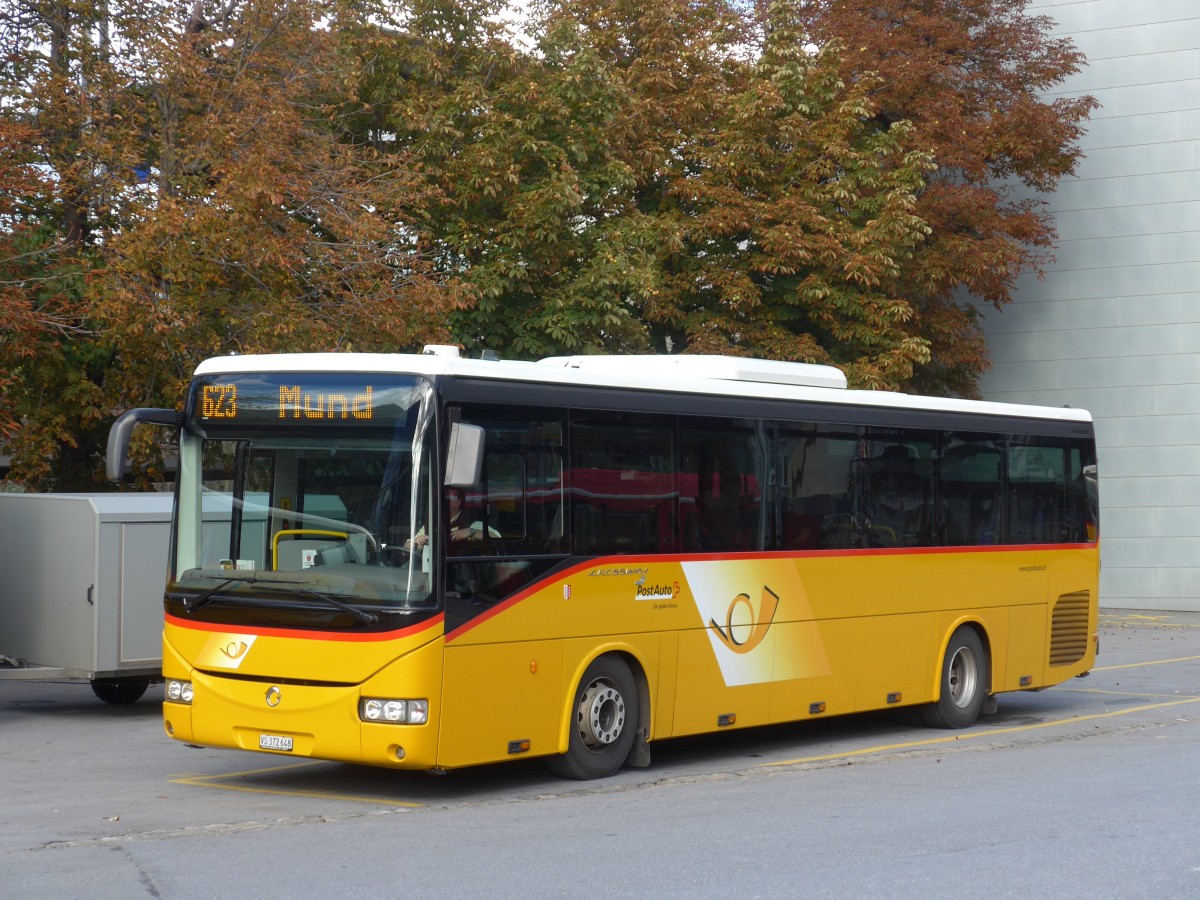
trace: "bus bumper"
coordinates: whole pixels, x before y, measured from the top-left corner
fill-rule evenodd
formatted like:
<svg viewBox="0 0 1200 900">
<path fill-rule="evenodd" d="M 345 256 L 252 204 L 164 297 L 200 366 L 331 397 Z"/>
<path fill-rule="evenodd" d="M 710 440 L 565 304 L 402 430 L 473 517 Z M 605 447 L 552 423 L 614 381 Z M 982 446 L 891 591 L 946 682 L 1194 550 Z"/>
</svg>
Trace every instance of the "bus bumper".
<svg viewBox="0 0 1200 900">
<path fill-rule="evenodd" d="M 360 685 L 308 685 L 257 679 L 234 678 L 192 669 L 169 644 L 164 644 L 164 679 L 190 682 L 193 696 L 191 704 L 163 700 L 164 729 L 173 739 L 205 746 L 247 750 L 279 756 L 318 759 L 403 769 L 430 769 L 436 765 L 441 669 L 433 664 L 440 655 L 440 640 L 398 659 Z M 408 698 L 428 701 L 428 720 L 420 724 L 389 724 L 363 721 L 360 717 L 360 701 L 365 698 Z"/>
</svg>

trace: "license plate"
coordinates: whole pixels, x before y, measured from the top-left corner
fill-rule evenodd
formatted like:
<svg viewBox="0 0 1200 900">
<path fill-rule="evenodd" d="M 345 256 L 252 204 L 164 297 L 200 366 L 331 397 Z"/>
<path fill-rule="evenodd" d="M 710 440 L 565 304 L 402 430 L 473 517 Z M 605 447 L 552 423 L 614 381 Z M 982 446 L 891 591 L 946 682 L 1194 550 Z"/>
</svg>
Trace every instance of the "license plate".
<svg viewBox="0 0 1200 900">
<path fill-rule="evenodd" d="M 274 735 L 268 734 L 260 734 L 259 739 L 259 748 L 266 750 L 284 751 L 291 752 L 293 749 L 293 738 L 289 736 Z"/>
</svg>

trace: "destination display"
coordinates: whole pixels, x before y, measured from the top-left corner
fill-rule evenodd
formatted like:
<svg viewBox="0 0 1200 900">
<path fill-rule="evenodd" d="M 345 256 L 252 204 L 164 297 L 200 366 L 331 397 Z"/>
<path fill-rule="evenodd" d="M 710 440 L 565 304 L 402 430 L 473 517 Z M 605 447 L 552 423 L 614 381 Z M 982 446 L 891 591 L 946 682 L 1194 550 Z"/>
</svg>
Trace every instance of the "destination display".
<svg viewBox="0 0 1200 900">
<path fill-rule="evenodd" d="M 225 426 L 322 427 L 335 425 L 346 426 L 391 427 L 400 419 L 404 419 L 421 394 L 418 378 L 410 376 L 386 376 L 296 373 L 272 373 L 248 375 L 226 375 L 194 381 L 188 408 L 188 420 L 206 431 Z"/>
</svg>

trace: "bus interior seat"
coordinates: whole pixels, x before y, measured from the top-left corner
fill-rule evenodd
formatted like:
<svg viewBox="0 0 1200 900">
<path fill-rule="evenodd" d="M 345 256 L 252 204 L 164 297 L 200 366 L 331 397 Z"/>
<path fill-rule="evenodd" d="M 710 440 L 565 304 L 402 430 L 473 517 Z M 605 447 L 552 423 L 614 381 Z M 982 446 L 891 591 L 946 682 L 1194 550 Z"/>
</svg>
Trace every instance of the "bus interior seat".
<svg viewBox="0 0 1200 900">
<path fill-rule="evenodd" d="M 971 482 L 942 481 L 941 485 L 942 495 L 942 510 L 946 543 L 951 545 L 994 544 L 1000 539 L 998 534 L 1000 498 L 990 486 Z"/>
<path fill-rule="evenodd" d="M 823 545 L 822 536 L 822 527 L 832 510 L 832 498 L 828 495 L 815 495 L 786 501 L 783 512 L 783 541 L 785 549 L 821 549 Z"/>
<path fill-rule="evenodd" d="M 867 461 L 868 496 L 870 504 L 869 522 L 871 546 L 882 547 L 920 545 L 927 542 L 928 482 L 917 469 L 916 460 L 909 455 L 907 448 L 901 445 L 890 445 L 885 448 L 883 454 Z"/>
<path fill-rule="evenodd" d="M 1062 540 L 1060 530 L 1065 531 L 1059 497 L 1055 484 L 1050 482 L 1010 482 L 1009 520 L 1012 531 L 1010 538 L 1013 543 L 1048 543 Z"/>
</svg>

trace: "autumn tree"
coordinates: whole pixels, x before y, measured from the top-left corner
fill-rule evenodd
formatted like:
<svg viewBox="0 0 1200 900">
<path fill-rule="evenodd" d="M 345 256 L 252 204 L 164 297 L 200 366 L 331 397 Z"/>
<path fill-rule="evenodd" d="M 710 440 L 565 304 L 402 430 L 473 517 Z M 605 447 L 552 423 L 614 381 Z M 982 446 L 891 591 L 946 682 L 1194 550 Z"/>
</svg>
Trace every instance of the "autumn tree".
<svg viewBox="0 0 1200 900">
<path fill-rule="evenodd" d="M 87 351 L 76 353 L 73 342 L 88 332 L 81 309 L 90 235 L 87 211 L 90 197 L 104 194 L 103 142 L 97 138 L 96 120 L 107 107 L 96 77 L 88 80 L 84 73 L 94 73 L 100 54 L 99 42 L 91 38 L 77 53 L 72 50 L 70 31 L 97 18 L 69 3 L 29 3 L 12 5 L 0 16 L 0 39 L 3 43 L 3 103 L 0 107 L 0 387 L 0 440 L 11 444 L 30 409 L 65 396 L 68 404 L 79 400 L 73 379 L 61 371 L 68 365 L 87 366 Z M 48 429 L 66 448 L 72 444 L 72 428 L 79 420 L 48 422 Z M 51 376 L 50 383 L 34 386 L 30 383 L 39 371 Z"/>
<path fill-rule="evenodd" d="M 107 422 L 128 405 L 176 405 L 195 361 L 219 353 L 314 349 L 409 350 L 432 338 L 524 357 L 591 351 L 706 351 L 828 362 L 844 366 L 854 384 L 971 394 L 987 359 L 973 306 L 963 296 L 1002 307 L 1019 273 L 1042 265 L 1055 240 L 1052 224 L 1030 192 L 1049 190 L 1078 162 L 1077 140 L 1092 100 L 1044 99 L 1083 59 L 1014 0 L 533 0 L 519 34 L 505 29 L 505 0 L 112 0 L 16 0 L 0 13 L 0 431 L 19 478 L 38 487 L 85 488 L 96 475 Z"/>
<path fill-rule="evenodd" d="M 904 127 L 885 132 L 870 127 L 869 78 L 845 85 L 835 43 L 815 54 L 805 43 L 797 3 L 782 0 L 771 5 L 763 22 L 763 40 L 744 83 L 711 118 L 712 127 L 694 141 L 695 170 L 667 186 L 684 216 L 683 245 L 672 257 L 666 295 L 654 314 L 678 324 L 690 350 L 747 353 L 773 358 L 839 364 L 854 385 L 893 389 L 904 384 L 929 356 L 928 344 L 908 328 L 914 312 L 905 300 L 890 291 L 901 266 L 930 231 L 915 213 L 915 193 L 931 163 L 922 153 L 902 153 Z"/>
<path fill-rule="evenodd" d="M 900 155 L 897 137 L 872 130 L 864 86 L 845 87 L 833 51 L 814 58 L 805 45 L 794 5 L 781 4 L 754 48 L 754 21 L 723 2 L 554 2 L 535 5 L 526 32 L 533 52 L 522 53 L 498 31 L 495 4 L 434 2 L 415 4 L 407 29 L 394 32 L 392 53 L 380 56 L 367 100 L 390 111 L 376 130 L 407 135 L 440 197 L 426 225 L 443 259 L 477 295 L 478 304 L 455 315 L 456 335 L 465 343 L 520 356 L 596 351 L 691 350 L 834 362 L 848 366 L 858 383 L 897 387 L 927 355 L 927 347 L 903 331 L 912 310 L 880 288 L 924 231 L 910 208 L 924 160 Z"/>
<path fill-rule="evenodd" d="M 444 285 L 430 279 L 417 234 L 403 214 L 424 196 L 403 158 L 379 166 L 371 148 L 351 143 L 339 121 L 358 84 L 358 62 L 345 35 L 362 24 L 356 5 L 297 0 L 199 0 L 184 7 L 155 0 L 94 4 L 30 0 L 22 8 L 21 28 L 10 28 L 8 54 L 19 62 L 0 89 L 11 101 L 1 112 L 11 125 L 29 129 L 29 143 L 4 148 L 9 161 L 51 175 L 5 235 L 14 248 L 40 234 L 39 254 L 7 256 L 7 264 L 24 270 L 9 282 L 70 327 L 43 329 L 33 353 L 15 360 L 7 343 L 4 364 L 18 376 L 7 397 L 22 426 L 11 442 L 15 475 L 39 486 L 83 487 L 95 477 L 107 424 L 115 412 L 133 405 L 176 405 L 195 362 L 219 353 L 317 349 L 407 349 L 445 335 L 445 313 L 457 300 Z M 15 197 L 17 187 L 0 183 L 0 195 Z"/>
<path fill-rule="evenodd" d="M 568 23 L 532 23 L 520 47 L 502 25 L 502 3 L 430 0 L 411 4 L 404 19 L 382 30 L 368 53 L 363 98 L 371 133 L 391 136 L 392 150 L 413 154 L 433 196 L 421 225 L 444 273 L 470 294 L 474 302 L 452 316 L 454 334 L 470 350 L 488 348 L 522 358 L 561 352 L 645 347 L 644 328 L 630 299 L 644 289 L 647 261 L 628 216 L 632 175 L 614 151 L 609 129 L 629 100 L 594 46 Z"/>
<path fill-rule="evenodd" d="M 914 309 L 913 331 L 931 344 L 931 360 L 918 368 L 909 384 L 918 390 L 972 395 L 988 362 L 975 306 L 964 293 L 998 309 L 1010 300 L 1015 281 L 1022 272 L 1039 272 L 1049 259 L 1057 234 L 1042 197 L 1073 172 L 1081 156 L 1078 141 L 1095 102 L 1091 97 L 1047 96 L 1083 65 L 1084 57 L 1068 39 L 1051 37 L 1051 20 L 1026 13 L 1027 0 L 816 0 L 803 5 L 806 32 L 816 44 L 841 43 L 847 73 L 878 73 L 869 91 L 875 129 L 885 132 L 905 122 L 904 146 L 931 151 L 935 165 L 918 193 L 916 212 L 932 229 L 928 238 L 902 266 L 891 287 Z"/>
<path fill-rule="evenodd" d="M 29 275 L 38 271 L 49 241 L 40 227 L 41 219 L 35 208 L 37 199 L 48 191 L 43 176 L 18 149 L 31 144 L 33 130 L 23 123 L 0 120 L 0 180 L 8 189 L 0 195 L 0 342 L 5 347 L 0 356 L 0 445 L 16 433 L 20 416 L 10 398 L 19 380 L 19 367 L 31 359 L 38 340 L 43 334 L 61 325 L 69 327 L 69 322 L 56 321 L 54 309 L 39 300 L 39 289 L 29 281 Z"/>
</svg>

